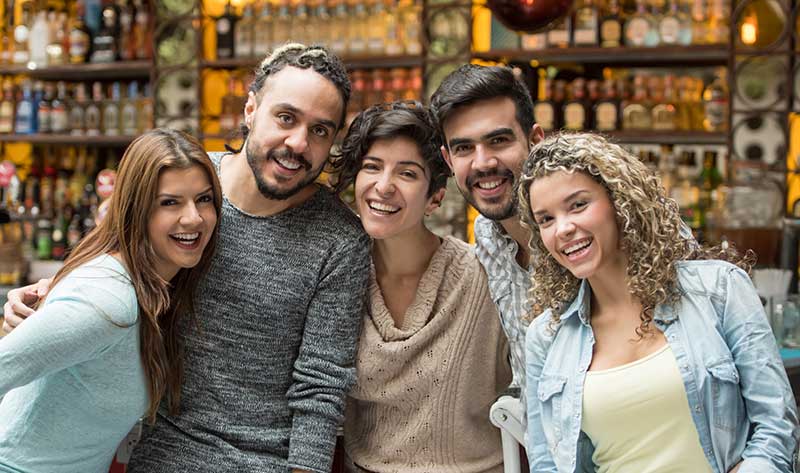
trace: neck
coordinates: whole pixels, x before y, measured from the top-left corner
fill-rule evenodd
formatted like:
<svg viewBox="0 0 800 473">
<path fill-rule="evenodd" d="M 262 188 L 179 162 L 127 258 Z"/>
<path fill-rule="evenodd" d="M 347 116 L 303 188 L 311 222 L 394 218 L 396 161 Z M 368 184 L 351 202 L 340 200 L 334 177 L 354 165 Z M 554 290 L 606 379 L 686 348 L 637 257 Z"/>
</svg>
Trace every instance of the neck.
<svg viewBox="0 0 800 473">
<path fill-rule="evenodd" d="M 372 256 L 378 278 L 387 277 L 397 278 L 420 277 L 427 269 L 433 256 L 440 245 L 440 239 L 423 225 L 402 235 L 385 239 L 375 240 L 372 251 Z"/>
<path fill-rule="evenodd" d="M 252 170 L 247 162 L 245 151 L 245 146 L 239 153 L 224 156 L 220 165 L 220 181 L 223 193 L 232 204 L 248 214 L 259 216 L 271 216 L 300 205 L 314 195 L 318 188 L 316 184 L 311 184 L 307 186 L 288 198 L 283 200 L 269 199 L 263 196 L 259 190 Z"/>
<path fill-rule="evenodd" d="M 599 271 L 588 279 L 592 292 L 592 313 L 602 312 L 603 314 L 618 313 L 628 313 L 623 308 L 637 305 L 638 303 L 630 291 L 628 286 L 627 271 L 627 262 L 624 260 L 614 262 L 602 271 Z"/>
<path fill-rule="evenodd" d="M 529 265 L 529 252 L 530 230 L 524 228 L 518 215 L 515 215 L 499 222 L 502 227 L 511 238 L 517 242 L 518 246 L 518 252 L 516 256 L 517 261 L 523 269 L 527 269 Z"/>
</svg>

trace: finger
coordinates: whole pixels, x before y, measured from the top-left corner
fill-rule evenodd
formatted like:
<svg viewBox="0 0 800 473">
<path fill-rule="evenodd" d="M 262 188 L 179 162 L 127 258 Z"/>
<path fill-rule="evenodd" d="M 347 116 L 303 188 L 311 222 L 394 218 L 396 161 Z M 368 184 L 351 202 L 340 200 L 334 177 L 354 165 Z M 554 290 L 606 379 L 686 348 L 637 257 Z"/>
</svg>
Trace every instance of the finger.
<svg viewBox="0 0 800 473">
<path fill-rule="evenodd" d="M 46 279 L 40 279 L 36 284 L 36 293 L 40 299 L 41 298 L 44 297 L 49 291 L 50 284 L 52 283 L 52 278 L 48 278 Z"/>
<path fill-rule="evenodd" d="M 7 333 L 9 333 L 20 324 L 24 321 L 24 317 L 22 317 L 12 313 L 9 314 L 10 306 L 7 302 L 4 306 L 4 317 L 3 330 Z"/>
<path fill-rule="evenodd" d="M 11 312 L 10 316 L 11 315 L 23 318 L 27 317 L 34 313 L 35 311 L 26 305 L 23 301 L 17 300 L 9 300 L 6 305 L 8 306 Z M 4 316 L 7 317 L 9 316 L 9 311 L 4 305 Z"/>
</svg>

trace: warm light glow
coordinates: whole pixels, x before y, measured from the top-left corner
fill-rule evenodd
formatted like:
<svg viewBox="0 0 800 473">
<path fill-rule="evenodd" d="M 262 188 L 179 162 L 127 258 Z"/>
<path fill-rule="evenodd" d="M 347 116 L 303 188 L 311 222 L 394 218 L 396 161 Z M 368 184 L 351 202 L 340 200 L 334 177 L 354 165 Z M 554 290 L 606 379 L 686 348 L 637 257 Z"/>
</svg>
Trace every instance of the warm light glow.
<svg viewBox="0 0 800 473">
<path fill-rule="evenodd" d="M 530 6 L 534 4 L 535 0 L 522 0 L 524 4 Z"/>
<path fill-rule="evenodd" d="M 741 38 L 743 43 L 747 45 L 752 45 L 756 43 L 758 34 L 757 29 L 757 21 L 754 15 L 750 15 L 746 17 L 741 26 Z"/>
</svg>

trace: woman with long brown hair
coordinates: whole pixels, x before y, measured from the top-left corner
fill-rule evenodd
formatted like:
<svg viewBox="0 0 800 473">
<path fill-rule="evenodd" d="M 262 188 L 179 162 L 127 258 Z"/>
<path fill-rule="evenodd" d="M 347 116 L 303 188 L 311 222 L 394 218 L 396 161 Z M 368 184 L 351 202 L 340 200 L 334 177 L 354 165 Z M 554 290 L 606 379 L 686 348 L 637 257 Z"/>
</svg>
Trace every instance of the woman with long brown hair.
<svg viewBox="0 0 800 473">
<path fill-rule="evenodd" d="M 129 146 L 122 158 L 116 185 L 106 218 L 76 247 L 54 279 L 47 297 L 39 304 L 37 315 L 0 341 L 0 472 L 106 472 L 118 444 L 142 415 L 152 421 L 163 397 L 171 412 L 178 409 L 182 371 L 181 350 L 176 335 L 180 314 L 192 313 L 193 285 L 208 268 L 214 248 L 221 205 L 221 191 L 212 163 L 198 141 L 182 132 L 159 128 L 140 136 Z"/>
</svg>

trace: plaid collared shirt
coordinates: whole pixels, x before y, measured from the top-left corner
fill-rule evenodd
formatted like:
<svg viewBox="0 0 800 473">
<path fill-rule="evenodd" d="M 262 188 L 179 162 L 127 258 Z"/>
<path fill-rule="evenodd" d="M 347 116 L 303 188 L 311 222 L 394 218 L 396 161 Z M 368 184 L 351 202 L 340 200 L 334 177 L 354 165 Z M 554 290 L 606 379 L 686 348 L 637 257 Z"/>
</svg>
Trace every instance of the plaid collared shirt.
<svg viewBox="0 0 800 473">
<path fill-rule="evenodd" d="M 529 311 L 528 292 L 531 287 L 529 271 L 521 267 L 516 260 L 518 245 L 516 241 L 508 235 L 500 225 L 480 215 L 475 220 L 474 229 L 477 257 L 485 269 L 488 276 L 490 293 L 499 312 L 503 329 L 509 341 L 513 376 L 512 387 L 519 387 L 524 395 L 525 377 L 525 337 L 528 324 L 521 319 Z"/>
</svg>

